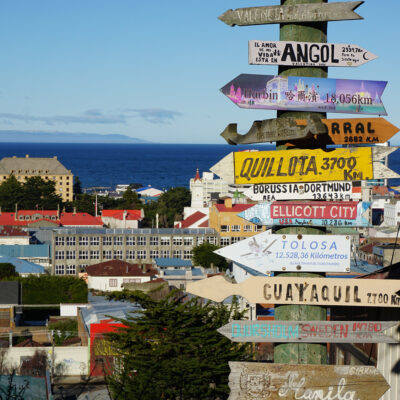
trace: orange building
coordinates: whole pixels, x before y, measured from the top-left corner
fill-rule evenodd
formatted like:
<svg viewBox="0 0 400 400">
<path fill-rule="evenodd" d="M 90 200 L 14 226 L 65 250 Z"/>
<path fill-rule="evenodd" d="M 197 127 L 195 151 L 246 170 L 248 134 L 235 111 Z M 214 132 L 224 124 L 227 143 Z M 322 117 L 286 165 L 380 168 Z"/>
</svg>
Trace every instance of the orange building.
<svg viewBox="0 0 400 400">
<path fill-rule="evenodd" d="M 258 226 L 236 215 L 255 205 L 253 204 L 232 204 L 232 198 L 226 198 L 223 204 L 215 204 L 210 208 L 209 221 L 209 227 L 214 229 L 220 234 L 220 245 L 225 246 L 236 242 L 254 235 L 265 230 L 265 226 Z"/>
</svg>

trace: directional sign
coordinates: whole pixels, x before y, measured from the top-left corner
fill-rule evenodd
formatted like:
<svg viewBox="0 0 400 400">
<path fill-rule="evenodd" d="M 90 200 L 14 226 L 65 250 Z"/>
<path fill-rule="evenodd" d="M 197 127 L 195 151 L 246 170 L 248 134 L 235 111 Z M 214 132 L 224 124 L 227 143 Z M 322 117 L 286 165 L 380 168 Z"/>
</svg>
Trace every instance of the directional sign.
<svg viewBox="0 0 400 400">
<path fill-rule="evenodd" d="M 254 184 L 243 192 L 244 195 L 254 201 L 297 200 L 361 200 L 361 190 L 356 192 L 357 188 L 353 188 L 353 182 L 333 181 L 332 182 L 300 183 L 283 183 L 261 184 Z"/>
<path fill-rule="evenodd" d="M 237 320 L 229 323 L 218 329 L 218 332 L 235 342 L 296 342 L 323 343 L 327 342 L 332 343 L 399 343 L 394 338 L 385 335 L 383 331 L 399 324 L 399 321 L 288 321 L 266 321 L 262 320 L 252 321 L 247 321 Z"/>
<path fill-rule="evenodd" d="M 355 148 L 339 148 L 326 151 L 321 149 L 265 151 L 241 152 L 230 153 L 211 168 L 211 171 L 230 184 L 286 183 L 300 182 L 352 181 L 391 178 L 400 178 L 398 174 L 381 164 L 380 160 L 395 151 L 398 147 L 359 147 Z"/>
<path fill-rule="evenodd" d="M 265 24 L 275 24 L 299 22 L 334 21 L 347 20 L 351 20 L 364 19 L 353 11 L 365 1 L 353 1 L 351 2 L 338 2 L 330 4 L 325 4 L 321 3 L 315 4 L 307 4 L 284 6 L 269 6 L 242 8 L 227 11 L 217 18 L 228 25 L 233 26 L 237 25 L 242 26 Z"/>
<path fill-rule="evenodd" d="M 192 283 L 187 283 L 186 292 L 218 302 L 222 302 L 226 298 L 235 295 L 244 297 L 251 303 L 286 304 L 294 304 L 328 306 L 391 307 L 400 307 L 400 280 L 384 279 L 377 280 L 371 279 L 327 278 L 287 277 L 267 277 L 253 276 L 239 284 L 233 284 L 226 280 L 223 276 L 219 275 Z"/>
<path fill-rule="evenodd" d="M 349 113 L 364 114 L 387 115 L 381 97 L 386 86 L 387 81 L 350 80 L 309 77 L 241 74 L 221 88 L 221 92 L 226 95 L 229 99 L 241 108 L 317 112 Z"/>
<path fill-rule="evenodd" d="M 327 128 L 327 132 L 331 143 L 339 145 L 344 144 L 361 144 L 382 143 L 386 142 L 399 131 L 399 128 L 393 125 L 383 118 L 362 118 L 351 118 L 347 119 L 322 119 L 322 121 Z M 305 127 L 309 122 L 306 120 L 297 120 L 297 123 Z"/>
<path fill-rule="evenodd" d="M 390 387 L 377 368 L 370 366 L 308 365 L 295 365 L 248 362 L 231 362 L 229 364 L 231 371 L 229 378 L 230 395 L 228 400 L 280 400 L 284 399 L 291 400 L 378 400 Z"/>
<path fill-rule="evenodd" d="M 221 135 L 228 143 L 233 145 L 240 144 L 249 144 L 262 142 L 266 142 L 290 140 L 305 138 L 311 134 L 317 135 L 318 134 L 327 133 L 327 128 L 322 122 L 320 118 L 315 116 L 310 116 L 306 122 L 305 126 L 299 125 L 295 118 L 281 118 L 258 121 L 254 121 L 252 126 L 248 132 L 244 135 L 237 134 L 237 124 L 229 124 L 221 134 Z"/>
<path fill-rule="evenodd" d="M 214 251 L 218 255 L 247 266 L 257 271 L 264 273 L 270 273 L 271 271 L 334 272 L 341 272 L 350 271 L 350 256 L 351 240 L 349 236 L 321 235 L 286 235 L 270 234 L 266 231 L 259 234 Z"/>
<path fill-rule="evenodd" d="M 300 66 L 331 67 L 355 67 L 361 65 L 378 57 L 359 46 L 352 44 L 339 44 L 319 43 L 301 42 L 279 41 L 266 41 L 252 40 L 248 42 L 249 58 L 249 64 L 262 65 L 277 65 Z"/>
<path fill-rule="evenodd" d="M 335 202 L 317 201 L 310 201 L 306 202 L 296 201 L 277 201 L 275 202 L 258 204 L 236 215 L 255 224 L 271 226 L 276 225 L 292 225 L 303 226 L 307 225 L 318 226 L 341 227 L 366 227 L 370 226 L 369 219 L 369 208 L 372 203 L 366 202 L 355 202 L 339 201 Z"/>
</svg>

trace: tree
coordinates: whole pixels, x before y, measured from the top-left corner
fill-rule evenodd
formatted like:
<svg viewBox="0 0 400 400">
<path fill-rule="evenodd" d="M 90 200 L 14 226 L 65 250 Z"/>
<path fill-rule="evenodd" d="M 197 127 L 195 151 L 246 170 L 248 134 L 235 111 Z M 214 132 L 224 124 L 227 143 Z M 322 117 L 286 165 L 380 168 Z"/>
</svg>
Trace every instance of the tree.
<svg viewBox="0 0 400 400">
<path fill-rule="evenodd" d="M 228 263 L 225 258 L 218 255 L 213 252 L 221 247 L 211 244 L 207 242 L 203 242 L 203 243 L 193 247 L 192 251 L 193 257 L 192 255 L 192 260 L 195 265 L 199 265 L 205 268 L 209 268 L 213 266 L 219 268 L 224 271 L 228 268 Z"/>
<path fill-rule="evenodd" d="M 0 184 L 0 206 L 2 207 L 2 211 L 10 212 L 15 210 L 15 206 L 21 202 L 22 198 L 22 187 L 14 175 L 11 174 L 8 179 Z"/>
<path fill-rule="evenodd" d="M 134 192 L 129 186 L 123 194 L 122 198 L 122 202 L 118 207 L 118 209 L 138 209 L 142 208 L 142 203 L 140 202 L 138 194 Z"/>
<path fill-rule="evenodd" d="M 55 182 L 51 180 L 45 180 L 38 176 L 34 176 L 26 179 L 22 186 L 22 195 L 23 199 L 20 205 L 19 209 L 24 209 L 31 210 L 36 208 L 49 210 L 50 209 L 57 209 L 57 206 L 62 204 L 62 198 L 56 194 Z"/>
<path fill-rule="evenodd" d="M 5 280 L 11 277 L 17 277 L 19 274 L 16 272 L 15 267 L 13 264 L 9 263 L 0 263 L 0 280 Z"/>
<path fill-rule="evenodd" d="M 81 182 L 78 176 L 74 176 L 73 192 L 75 196 L 78 195 L 82 194 L 82 189 Z"/>
<path fill-rule="evenodd" d="M 229 391 L 228 384 L 229 368 L 228 361 L 248 360 L 250 356 L 248 344 L 232 343 L 229 339 L 218 333 L 217 329 L 229 322 L 230 318 L 241 319 L 242 315 L 238 310 L 236 300 L 230 308 L 223 304 L 202 303 L 196 298 L 186 301 L 175 291 L 163 300 L 155 301 L 140 292 L 126 292 L 117 294 L 118 298 L 127 298 L 142 307 L 141 311 L 135 311 L 139 316 L 121 320 L 125 327 L 108 335 L 113 353 L 117 355 L 120 368 L 112 368 L 108 383 L 114 399 L 148 400 L 161 399 L 169 400 L 210 399 L 227 399 Z"/>
</svg>

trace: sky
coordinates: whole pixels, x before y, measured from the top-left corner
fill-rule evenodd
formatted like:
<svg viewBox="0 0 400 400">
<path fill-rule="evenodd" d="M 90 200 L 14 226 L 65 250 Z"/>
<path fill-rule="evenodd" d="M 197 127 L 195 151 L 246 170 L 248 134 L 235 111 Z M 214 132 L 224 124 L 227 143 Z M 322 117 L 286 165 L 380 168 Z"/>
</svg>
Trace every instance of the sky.
<svg viewBox="0 0 400 400">
<path fill-rule="evenodd" d="M 239 133 L 247 133 L 253 121 L 276 117 L 276 111 L 240 109 L 218 90 L 241 73 L 277 75 L 277 66 L 248 65 L 248 40 L 279 40 L 279 25 L 238 26 L 230 27 L 216 18 L 229 9 L 280 4 L 279 0 L 184 0 L 3 0 L 0 5 L 0 47 L 1 51 L 0 100 L 0 130 L 37 132 L 55 132 L 119 134 L 160 143 L 184 143 L 225 144 L 220 134 L 229 123 L 237 123 Z M 329 78 L 385 80 L 388 84 L 382 98 L 388 114 L 387 120 L 400 127 L 400 0 L 368 0 L 356 10 L 365 20 L 328 22 L 328 42 L 357 44 L 380 57 L 357 68 L 329 68 Z M 350 118 L 358 115 L 331 114 L 327 118 Z M 392 144 L 400 144 L 400 132 L 392 140 Z"/>
</svg>

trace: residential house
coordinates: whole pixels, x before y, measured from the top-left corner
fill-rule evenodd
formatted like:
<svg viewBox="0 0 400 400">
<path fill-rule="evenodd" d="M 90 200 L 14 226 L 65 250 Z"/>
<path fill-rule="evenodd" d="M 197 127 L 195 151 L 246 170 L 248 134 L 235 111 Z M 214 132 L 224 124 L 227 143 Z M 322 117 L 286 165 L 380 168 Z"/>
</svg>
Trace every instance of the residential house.
<svg viewBox="0 0 400 400">
<path fill-rule="evenodd" d="M 139 210 L 102 210 L 101 219 L 103 224 L 110 228 L 133 229 L 137 229 L 140 227 L 140 223 L 144 217 L 144 213 L 143 208 Z"/>
<path fill-rule="evenodd" d="M 28 232 L 20 229 L 9 226 L 0 226 L 0 245 L 29 245 L 30 241 L 30 236 Z"/>
<path fill-rule="evenodd" d="M 133 264 L 120 260 L 111 260 L 89 266 L 86 269 L 88 280 L 88 288 L 101 291 L 122 291 L 124 283 L 141 283 L 149 281 L 156 275 L 156 271 L 153 269 L 151 264 Z"/>
<path fill-rule="evenodd" d="M 9 178 L 10 175 L 14 175 L 18 181 L 22 183 L 27 179 L 33 177 L 40 177 L 44 180 L 49 180 L 55 182 L 55 192 L 61 197 L 64 202 L 73 200 L 73 175 L 71 171 L 66 169 L 58 160 L 56 156 L 52 158 L 33 158 L 28 155 L 24 157 L 4 157 L 0 162 L 0 184 Z"/>
</svg>

